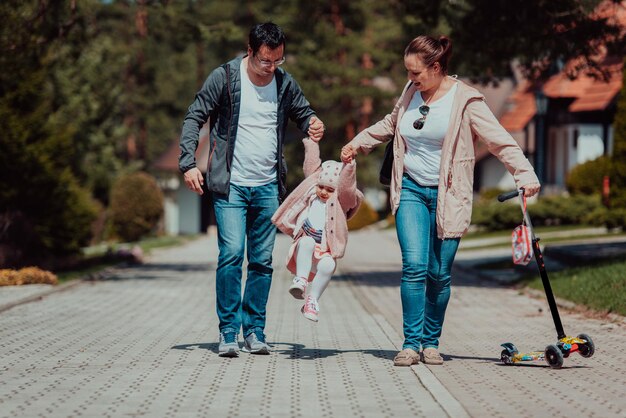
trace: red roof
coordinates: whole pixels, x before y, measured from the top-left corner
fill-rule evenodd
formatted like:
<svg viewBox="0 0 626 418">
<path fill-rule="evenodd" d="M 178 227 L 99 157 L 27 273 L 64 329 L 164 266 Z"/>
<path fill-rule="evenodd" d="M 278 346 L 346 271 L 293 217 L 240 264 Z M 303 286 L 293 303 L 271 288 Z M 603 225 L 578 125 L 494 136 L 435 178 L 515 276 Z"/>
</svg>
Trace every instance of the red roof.
<svg viewBox="0 0 626 418">
<path fill-rule="evenodd" d="M 536 112 L 535 98 L 530 83 L 526 81 L 520 84 L 514 93 L 510 97 L 508 101 L 508 110 L 500 117 L 500 122 L 505 129 L 510 132 L 520 131 L 524 129 L 527 124 L 532 120 Z"/>
<path fill-rule="evenodd" d="M 179 138 L 176 138 L 170 145 L 166 151 L 159 157 L 153 165 L 155 169 L 165 171 L 173 171 L 178 172 L 178 160 L 180 155 Z M 201 128 L 199 142 L 196 153 L 197 166 L 202 172 L 206 172 L 209 152 L 209 140 L 208 129 Z"/>
<path fill-rule="evenodd" d="M 543 89 L 546 96 L 552 99 L 567 98 L 574 99 L 568 107 L 568 111 L 573 112 L 601 111 L 607 108 L 622 88 L 623 57 L 604 57 L 605 49 L 601 47 L 599 57 L 601 69 L 611 75 L 608 82 L 595 78 L 588 74 L 581 72 L 576 79 L 569 78 L 567 74 L 568 70 L 580 64 L 580 60 L 575 59 L 568 62 L 565 69 L 552 77 L 544 84 Z M 500 118 L 501 124 L 510 132 L 521 131 L 532 119 L 536 112 L 535 96 L 528 82 L 521 84 L 508 101 L 508 109 Z M 596 8 L 594 15 L 604 19 L 608 17 L 609 23 L 620 25 L 626 31 L 626 1 L 615 3 L 611 1 L 604 1 Z"/>
<path fill-rule="evenodd" d="M 573 80 L 569 79 L 566 74 L 562 72 L 552 77 L 544 86 L 544 92 L 548 98 L 574 98 L 575 100 L 569 105 L 568 110 L 571 112 L 600 111 L 605 109 L 611 102 L 619 92 L 622 86 L 622 76 L 623 62 L 607 63 L 602 64 L 602 68 L 608 71 L 612 78 L 607 82 L 603 81 L 584 74 Z"/>
<path fill-rule="evenodd" d="M 606 57 L 606 47 L 599 45 L 597 60 L 600 64 L 601 69 L 607 73 L 610 77 L 608 81 L 600 80 L 581 71 L 576 79 L 570 79 L 567 75 L 568 70 L 576 68 L 581 62 L 575 59 L 568 62 L 563 71 L 549 79 L 544 88 L 544 93 L 550 98 L 571 98 L 576 99 L 567 107 L 570 112 L 600 111 L 605 109 L 620 91 L 622 83 L 623 57 Z M 616 3 L 612 1 L 602 1 L 594 11 L 594 16 L 607 19 L 609 24 L 621 26 L 623 35 L 626 30 L 626 0 Z"/>
</svg>

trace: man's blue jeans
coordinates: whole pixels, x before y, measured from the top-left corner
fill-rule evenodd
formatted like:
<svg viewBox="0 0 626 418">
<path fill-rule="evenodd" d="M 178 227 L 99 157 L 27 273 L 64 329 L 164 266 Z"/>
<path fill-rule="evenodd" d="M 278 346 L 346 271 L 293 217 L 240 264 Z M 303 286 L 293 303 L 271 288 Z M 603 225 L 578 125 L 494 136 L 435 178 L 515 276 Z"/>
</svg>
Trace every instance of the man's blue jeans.
<svg viewBox="0 0 626 418">
<path fill-rule="evenodd" d="M 238 333 L 242 326 L 244 338 L 254 332 L 262 337 L 266 319 L 266 308 L 272 277 L 272 255 L 277 228 L 271 223 L 271 218 L 277 209 L 279 201 L 277 181 L 266 185 L 254 187 L 245 187 L 231 184 L 229 196 L 213 193 L 214 206 L 217 225 L 219 254 L 216 276 L 216 306 L 219 323 L 220 333 L 233 332 Z M 248 262 L 247 275 L 243 299 L 241 293 L 242 285 L 242 266 L 246 244 Z"/>
<path fill-rule="evenodd" d="M 451 268 L 459 243 L 460 239 L 438 239 L 436 223 L 437 187 L 423 187 L 405 174 L 403 177 L 400 203 L 396 215 L 396 224 L 397 234 L 402 254 L 402 263 L 401 296 L 403 312 L 404 348 L 410 348 L 419 352 L 420 348 L 438 348 L 446 309 L 450 295 Z"/>
</svg>

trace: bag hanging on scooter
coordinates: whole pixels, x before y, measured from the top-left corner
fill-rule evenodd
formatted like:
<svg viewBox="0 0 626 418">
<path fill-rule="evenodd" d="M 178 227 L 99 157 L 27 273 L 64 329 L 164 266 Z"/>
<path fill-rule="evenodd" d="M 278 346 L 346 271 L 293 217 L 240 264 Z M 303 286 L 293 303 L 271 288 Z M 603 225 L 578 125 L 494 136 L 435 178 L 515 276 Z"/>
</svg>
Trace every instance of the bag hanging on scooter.
<svg viewBox="0 0 626 418">
<path fill-rule="evenodd" d="M 524 217 L 521 225 L 515 228 L 512 233 L 512 255 L 514 264 L 521 265 L 527 265 L 533 257 L 532 240 L 530 230 L 526 224 L 527 210 L 527 205 L 526 198 L 523 194 L 521 197 L 522 201 L 522 209 Z"/>
<path fill-rule="evenodd" d="M 527 265 L 532 259 L 533 255 L 532 246 L 532 242 L 529 229 L 526 225 L 522 224 L 515 228 L 512 233 L 512 255 L 514 264 L 521 265 Z"/>
</svg>

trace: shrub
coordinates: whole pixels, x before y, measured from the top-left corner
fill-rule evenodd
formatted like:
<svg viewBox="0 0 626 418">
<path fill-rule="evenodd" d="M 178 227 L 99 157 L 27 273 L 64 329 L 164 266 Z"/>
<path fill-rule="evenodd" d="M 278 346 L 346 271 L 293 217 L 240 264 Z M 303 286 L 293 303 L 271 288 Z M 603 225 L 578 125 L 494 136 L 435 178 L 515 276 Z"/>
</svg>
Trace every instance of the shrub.
<svg viewBox="0 0 626 418">
<path fill-rule="evenodd" d="M 144 171 L 120 176 L 112 185 L 110 204 L 109 208 L 111 225 L 114 232 L 119 238 L 125 241 L 136 241 L 152 232 L 157 225 L 163 213 L 163 195 L 154 178 Z"/>
<path fill-rule="evenodd" d="M 626 230 L 626 208 L 615 208 L 617 209 L 612 209 L 607 212 L 605 220 L 605 224 L 607 228 L 611 229 L 615 228 L 619 228 L 623 231 Z"/>
<path fill-rule="evenodd" d="M 558 196 L 541 197 L 535 204 L 529 204 L 528 209 L 533 226 L 547 225 L 584 224 L 589 223 L 591 214 L 604 215 L 599 195 L 586 196 L 582 195 L 568 197 Z M 473 224 L 489 230 L 504 230 L 513 228 L 522 222 L 522 213 L 518 203 L 491 203 L 478 203 L 474 205 L 472 219 Z"/>
<path fill-rule="evenodd" d="M 606 226 L 608 214 L 609 210 L 603 206 L 601 206 L 596 208 L 590 212 L 584 215 L 582 219 L 582 223 L 595 226 Z"/>
<path fill-rule="evenodd" d="M 29 58 L 16 67 L 26 71 L 17 75 L 4 71 L 4 81 L 11 79 L 10 85 L 2 83 L 0 98 L 0 164 L 2 172 L 0 176 L 0 253 L 0 261 L 4 267 L 18 267 L 42 263 L 53 264 L 57 259 L 77 253 L 90 240 L 90 225 L 95 216 L 89 193 L 84 189 L 72 169 L 80 156 L 76 151 L 81 147 L 74 143 L 75 127 L 71 124 L 56 124 L 59 104 L 52 94 L 49 70 L 39 64 L 38 52 L 23 48 L 11 55 L 11 59 L 22 59 L 26 50 Z M 42 40 L 34 35 L 31 40 L 38 43 Z"/>
<path fill-rule="evenodd" d="M 356 230 L 362 228 L 371 224 L 378 221 L 378 215 L 376 211 L 367 203 L 364 199 L 356 213 L 352 218 L 348 220 L 348 230 Z"/>
<path fill-rule="evenodd" d="M 540 198 L 536 204 L 532 205 L 529 210 L 534 224 L 539 225 L 564 225 L 585 223 L 585 220 L 588 214 L 601 207 L 601 203 L 599 195 L 577 195 L 569 197 L 559 196 L 549 196 Z"/>
<path fill-rule="evenodd" d="M 50 187 L 41 193 L 41 201 L 29 201 L 28 197 L 23 198 L 23 206 L 18 209 L 10 209 L 0 213 L 0 266 L 15 268 L 34 264 L 52 267 L 62 258 L 79 253 L 80 249 L 89 243 L 91 236 L 91 224 L 96 215 L 95 204 L 89 193 L 78 185 L 68 171 L 50 183 Z"/>
<path fill-rule="evenodd" d="M 600 194 L 602 191 L 603 180 L 604 176 L 610 175 L 611 165 L 610 157 L 602 156 L 597 158 L 575 166 L 568 174 L 566 182 L 568 191 L 573 194 Z"/>
<path fill-rule="evenodd" d="M 479 200 L 482 202 L 493 202 L 496 200 L 497 196 L 506 191 L 500 188 L 486 188 L 481 190 L 479 196 Z"/>
<path fill-rule="evenodd" d="M 501 230 L 514 228 L 522 222 L 522 214 L 519 206 L 515 201 L 512 203 L 502 203 L 490 201 L 491 202 L 475 204 L 472 213 L 472 224 L 482 227 L 487 230 Z"/>
<path fill-rule="evenodd" d="M 51 284 L 53 285 L 58 283 L 58 279 L 56 275 L 48 271 L 46 271 L 36 267 L 26 267 L 19 270 L 4 269 L 0 271 L 0 286 L 35 284 Z"/>
</svg>

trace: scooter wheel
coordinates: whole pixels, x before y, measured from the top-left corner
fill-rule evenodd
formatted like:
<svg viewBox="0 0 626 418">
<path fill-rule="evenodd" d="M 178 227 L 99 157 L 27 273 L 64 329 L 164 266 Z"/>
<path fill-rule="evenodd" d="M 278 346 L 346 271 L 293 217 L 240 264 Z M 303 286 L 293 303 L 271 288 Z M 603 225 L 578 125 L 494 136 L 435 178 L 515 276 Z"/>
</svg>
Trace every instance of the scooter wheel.
<svg viewBox="0 0 626 418">
<path fill-rule="evenodd" d="M 580 334 L 576 337 L 580 339 L 586 340 L 586 343 L 584 345 L 580 345 L 578 349 L 579 352 L 582 357 L 588 358 L 593 356 L 595 352 L 595 347 L 593 342 L 591 338 L 586 334 Z"/>
<path fill-rule="evenodd" d="M 563 364 L 563 355 L 560 349 L 555 345 L 548 345 L 545 350 L 545 359 L 549 366 L 556 369 L 561 368 Z"/>
<path fill-rule="evenodd" d="M 511 356 L 511 353 L 507 350 L 502 350 L 501 355 L 501 360 L 503 364 L 507 365 L 511 365 L 513 364 Z"/>
</svg>

